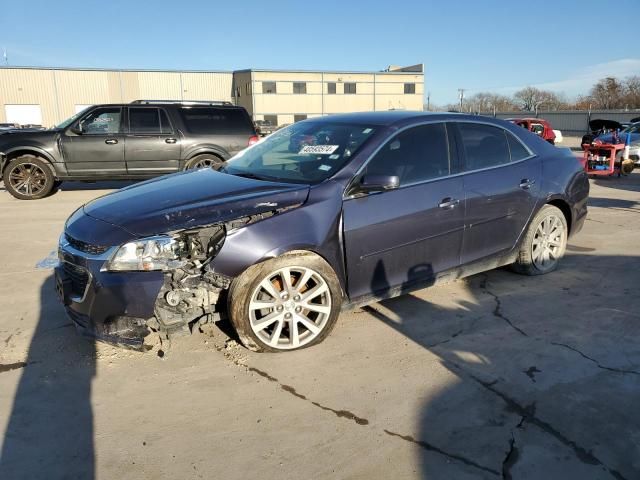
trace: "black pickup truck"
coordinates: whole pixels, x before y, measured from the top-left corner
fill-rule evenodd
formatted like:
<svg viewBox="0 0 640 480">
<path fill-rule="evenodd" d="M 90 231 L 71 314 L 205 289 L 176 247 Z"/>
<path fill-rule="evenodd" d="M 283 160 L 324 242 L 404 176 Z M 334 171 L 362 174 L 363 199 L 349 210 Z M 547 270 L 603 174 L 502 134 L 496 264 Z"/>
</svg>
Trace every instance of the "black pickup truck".
<svg viewBox="0 0 640 480">
<path fill-rule="evenodd" d="M 125 179 L 144 179 L 187 169 L 216 166 L 258 140 L 252 120 L 245 109 L 226 102 L 202 102 L 137 100 L 129 104 L 110 104 L 90 107 L 52 128 L 44 131 L 24 131 L 16 130 L 0 133 L 0 171 L 6 190 L 18 199 L 41 199 L 55 191 L 62 181 L 87 181 Z"/>
</svg>

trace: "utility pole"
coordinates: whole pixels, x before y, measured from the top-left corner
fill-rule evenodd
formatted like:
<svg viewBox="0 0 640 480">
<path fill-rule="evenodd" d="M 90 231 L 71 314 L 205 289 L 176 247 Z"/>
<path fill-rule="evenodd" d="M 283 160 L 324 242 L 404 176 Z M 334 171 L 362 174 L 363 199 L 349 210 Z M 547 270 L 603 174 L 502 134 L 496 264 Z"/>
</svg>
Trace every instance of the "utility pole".
<svg viewBox="0 0 640 480">
<path fill-rule="evenodd" d="M 8 66 L 8 57 L 6 47 L 3 47 L 3 57 L 5 65 Z"/>
<path fill-rule="evenodd" d="M 430 111 L 430 92 L 427 92 L 427 111 Z"/>
<path fill-rule="evenodd" d="M 459 95 L 459 106 L 460 104 L 459 110 L 462 114 L 463 102 L 465 89 L 461 88 L 458 89 Z"/>
</svg>

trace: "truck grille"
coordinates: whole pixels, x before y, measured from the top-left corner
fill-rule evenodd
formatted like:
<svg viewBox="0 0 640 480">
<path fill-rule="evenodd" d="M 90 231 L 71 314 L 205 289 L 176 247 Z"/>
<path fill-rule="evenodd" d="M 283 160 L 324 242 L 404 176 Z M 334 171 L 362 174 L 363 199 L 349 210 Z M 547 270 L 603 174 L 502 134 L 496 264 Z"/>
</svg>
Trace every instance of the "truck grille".
<svg viewBox="0 0 640 480">
<path fill-rule="evenodd" d="M 84 268 L 67 262 L 63 262 L 64 271 L 71 283 L 71 291 L 74 296 L 83 297 L 89 280 L 89 272 Z"/>
<path fill-rule="evenodd" d="M 96 245 L 91 244 L 74 238 L 67 234 L 65 234 L 65 237 L 70 246 L 77 250 L 93 255 L 98 255 L 102 254 L 107 251 L 109 247 Z"/>
</svg>

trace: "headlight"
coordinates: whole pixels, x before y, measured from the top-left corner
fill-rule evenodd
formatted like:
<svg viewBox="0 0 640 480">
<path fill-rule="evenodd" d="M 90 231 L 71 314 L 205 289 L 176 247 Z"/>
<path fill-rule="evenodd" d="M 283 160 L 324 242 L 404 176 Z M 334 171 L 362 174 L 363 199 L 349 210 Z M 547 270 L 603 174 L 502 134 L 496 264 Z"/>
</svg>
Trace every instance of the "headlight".
<svg viewBox="0 0 640 480">
<path fill-rule="evenodd" d="M 184 246 L 183 247 L 182 242 L 167 236 L 157 236 L 148 238 L 133 242 L 127 243 L 121 246 L 107 263 L 106 270 L 113 271 L 143 271 L 166 270 L 178 268 L 187 263 L 179 258 Z"/>
</svg>

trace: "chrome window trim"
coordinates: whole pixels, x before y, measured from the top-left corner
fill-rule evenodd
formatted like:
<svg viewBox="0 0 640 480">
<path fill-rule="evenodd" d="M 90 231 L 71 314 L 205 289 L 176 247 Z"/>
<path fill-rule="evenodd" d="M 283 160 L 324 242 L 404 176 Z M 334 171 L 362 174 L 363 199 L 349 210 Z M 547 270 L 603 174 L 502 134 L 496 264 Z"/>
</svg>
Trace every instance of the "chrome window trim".
<svg viewBox="0 0 640 480">
<path fill-rule="evenodd" d="M 426 180 L 404 184 L 395 189 L 386 191 L 390 192 L 433 182 L 496 169 L 521 163 L 537 157 L 537 155 L 514 134 L 503 127 L 487 122 L 464 119 L 458 120 L 455 119 L 451 120 L 431 120 L 413 124 L 402 128 L 398 130 L 387 140 L 376 149 L 356 172 L 348 183 L 343 193 L 343 201 L 359 198 L 355 195 L 345 195 L 353 184 L 354 180 L 359 176 L 369 163 L 387 143 L 401 133 L 411 128 L 426 125 L 440 123 L 469 123 L 486 125 L 501 129 L 507 133 L 512 135 L 523 145 L 530 155 L 517 161 L 512 161 L 508 163 L 496 165 L 479 169 L 464 171 L 444 176 Z M 365 196 L 374 194 L 385 193 L 384 191 L 367 193 Z M 450 155 L 450 170 L 451 168 L 451 151 L 449 151 Z M 449 137 L 449 132 L 447 129 L 447 137 Z"/>
</svg>

